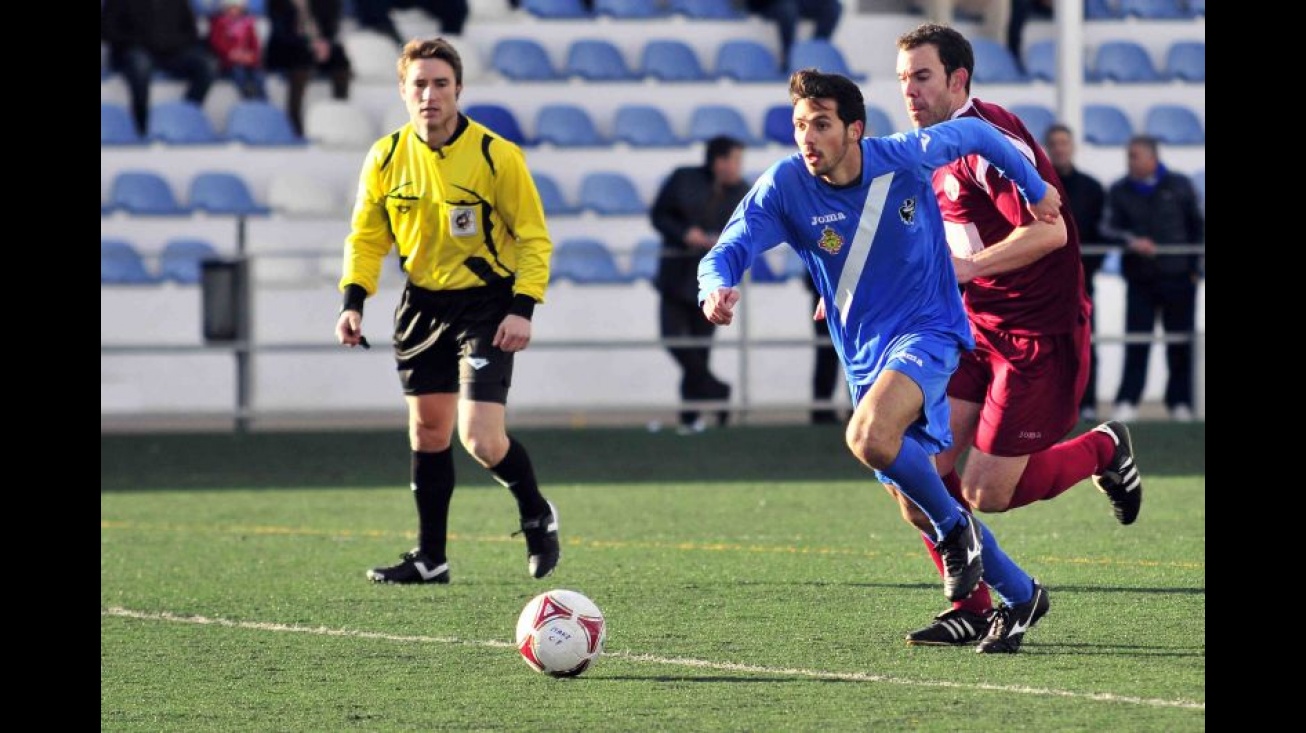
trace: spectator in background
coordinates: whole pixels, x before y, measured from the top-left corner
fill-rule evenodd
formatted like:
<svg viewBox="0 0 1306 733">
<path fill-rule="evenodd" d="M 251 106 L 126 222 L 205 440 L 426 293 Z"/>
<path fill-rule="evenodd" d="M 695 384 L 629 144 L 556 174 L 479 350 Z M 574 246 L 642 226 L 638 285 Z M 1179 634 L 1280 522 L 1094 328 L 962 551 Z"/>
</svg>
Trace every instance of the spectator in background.
<svg viewBox="0 0 1306 733">
<path fill-rule="evenodd" d="M 309 83 L 318 73 L 326 74 L 330 81 L 332 97 L 340 101 L 348 98 L 352 69 L 344 48 L 338 38 L 343 12 L 343 0 L 268 0 L 267 10 L 270 23 L 266 61 L 267 69 L 283 71 L 286 75 L 288 88 L 286 110 L 296 132 L 303 136 L 304 100 Z"/>
<path fill-rule="evenodd" d="M 795 41 L 798 22 L 804 19 L 816 22 L 812 38 L 829 41 L 832 37 L 841 18 L 843 8 L 841 0 L 746 0 L 746 7 L 749 12 L 769 19 L 776 24 L 780 42 L 780 64 L 782 72 L 789 73 L 790 51 Z"/>
<path fill-rule="evenodd" d="M 442 35 L 461 35 L 469 13 L 468 0 L 355 0 L 355 16 L 361 28 L 386 35 L 400 45 L 405 42 L 394 22 L 390 12 L 397 9 L 419 9 L 432 18 L 439 21 Z"/>
<path fill-rule="evenodd" d="M 831 342 L 829 328 L 824 316 L 824 310 L 820 308 L 821 298 L 812 280 L 809 276 L 805 281 L 805 285 L 811 294 L 814 312 L 813 319 L 815 335 L 819 342 L 814 349 L 814 366 L 812 384 L 812 397 L 815 402 L 828 402 L 832 400 L 840 369 L 837 352 Z M 828 408 L 816 408 L 811 411 L 811 423 L 816 424 L 840 424 L 846 419 L 835 410 Z"/>
<path fill-rule="evenodd" d="M 1131 336 L 1151 337 L 1159 313 L 1165 334 L 1191 338 L 1195 327 L 1196 297 L 1200 273 L 1197 254 L 1165 254 L 1166 248 L 1204 243 L 1204 219 L 1200 213 L 1195 190 L 1189 178 L 1168 169 L 1159 161 L 1158 141 L 1148 135 L 1133 136 L 1127 146 L 1128 174 L 1111 185 L 1107 198 L 1107 212 L 1103 227 L 1107 234 L 1124 242 L 1122 269 L 1126 284 L 1126 333 Z M 1193 420 L 1192 344 L 1190 339 L 1165 346 L 1168 374 L 1164 400 L 1173 420 Z M 1126 343 L 1122 380 L 1115 401 L 1115 420 L 1133 419 L 1144 389 L 1152 342 Z"/>
<path fill-rule="evenodd" d="M 200 36 L 196 17 L 189 0 L 104 0 L 102 4 L 101 38 L 110 45 L 110 67 L 123 74 L 129 89 L 131 110 L 137 130 L 142 135 L 147 134 L 151 79 L 156 69 L 181 78 L 187 83 L 183 99 L 201 106 L 218 74 L 218 62 L 206 48 Z"/>
<path fill-rule="evenodd" d="M 221 69 L 235 84 L 244 99 L 266 99 L 264 72 L 262 66 L 262 45 L 259 37 L 255 16 L 248 12 L 247 0 L 220 0 L 217 9 L 209 18 L 209 47 L 217 58 Z"/>
<path fill-rule="evenodd" d="M 1074 164 L 1075 144 L 1071 128 L 1058 122 L 1049 127 L 1045 134 L 1044 147 L 1063 184 L 1067 201 L 1079 231 L 1081 245 L 1100 246 L 1110 243 L 1100 230 L 1105 206 L 1105 189 L 1096 178 L 1076 168 Z M 1088 380 L 1080 405 L 1081 420 L 1096 421 L 1098 397 L 1096 385 L 1098 360 L 1096 346 L 1091 348 Z M 1104 255 L 1081 253 L 1086 293 L 1091 301 L 1094 296 L 1094 277 L 1104 261 Z M 1095 308 L 1091 321 L 1096 332 L 1096 312 Z"/>
<path fill-rule="evenodd" d="M 660 333 L 663 338 L 694 338 L 710 340 L 716 328 L 699 311 L 697 273 L 699 261 L 712 246 L 749 187 L 742 177 L 743 143 L 733 138 L 718 135 L 707 142 L 704 165 L 677 168 L 663 183 L 650 211 L 651 223 L 662 237 L 663 251 L 654 283 L 660 295 Z M 668 346 L 668 351 L 681 368 L 680 395 L 683 402 L 729 400 L 731 387 L 717 378 L 710 370 L 710 346 Z M 679 431 L 683 434 L 699 433 L 706 427 L 698 410 L 684 409 L 679 414 Z M 718 412 L 718 425 L 726 423 L 727 413 L 723 410 Z"/>
</svg>

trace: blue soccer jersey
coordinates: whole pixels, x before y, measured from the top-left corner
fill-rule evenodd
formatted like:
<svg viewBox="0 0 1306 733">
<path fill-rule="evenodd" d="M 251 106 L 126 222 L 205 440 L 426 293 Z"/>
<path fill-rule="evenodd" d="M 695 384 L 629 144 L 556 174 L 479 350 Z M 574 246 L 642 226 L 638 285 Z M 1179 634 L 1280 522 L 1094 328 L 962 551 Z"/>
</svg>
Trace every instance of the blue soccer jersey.
<svg viewBox="0 0 1306 733">
<path fill-rule="evenodd" d="M 896 340 L 913 333 L 953 339 L 960 348 L 973 349 L 973 341 L 956 280 L 932 183 L 933 169 L 975 152 L 1009 174 L 1029 200 L 1039 201 L 1047 190 L 1036 169 L 990 124 L 973 118 L 951 120 L 920 130 L 861 140 L 862 170 L 859 182 L 837 187 L 809 173 L 798 153 L 774 163 L 759 179 L 737 207 L 716 244 L 701 261 L 698 272 L 700 301 L 721 286 L 736 286 L 757 256 L 780 243 L 789 243 L 805 263 L 825 304 L 830 335 L 852 385 L 869 385 L 882 370 Z"/>
</svg>

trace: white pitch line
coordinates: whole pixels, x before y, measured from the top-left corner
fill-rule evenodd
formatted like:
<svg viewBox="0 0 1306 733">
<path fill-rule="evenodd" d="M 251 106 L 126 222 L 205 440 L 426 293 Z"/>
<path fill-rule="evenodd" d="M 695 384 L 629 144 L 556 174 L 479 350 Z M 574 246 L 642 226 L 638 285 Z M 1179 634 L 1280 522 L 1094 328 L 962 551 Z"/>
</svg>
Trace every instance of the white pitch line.
<svg viewBox="0 0 1306 733">
<path fill-rule="evenodd" d="M 920 687 L 991 691 L 1016 694 L 1066 698 L 1163 708 L 1205 710 L 1205 703 L 1192 700 L 1144 698 L 1106 693 L 1092 693 L 1023 686 L 908 679 L 875 674 L 848 672 L 834 672 L 793 668 L 783 668 L 686 658 L 672 658 L 626 651 L 604 651 L 603 656 L 644 663 L 725 671 L 854 682 L 870 682 Z M 265 631 L 303 633 L 330 636 L 408 642 L 461 645 L 491 648 L 514 648 L 514 644 L 502 641 L 461 639 L 456 637 L 415 636 L 323 627 L 310 627 L 267 622 L 236 621 L 202 616 L 139 612 L 118 607 L 111 607 L 102 611 L 102 615 L 145 620 L 220 626 Z"/>
</svg>

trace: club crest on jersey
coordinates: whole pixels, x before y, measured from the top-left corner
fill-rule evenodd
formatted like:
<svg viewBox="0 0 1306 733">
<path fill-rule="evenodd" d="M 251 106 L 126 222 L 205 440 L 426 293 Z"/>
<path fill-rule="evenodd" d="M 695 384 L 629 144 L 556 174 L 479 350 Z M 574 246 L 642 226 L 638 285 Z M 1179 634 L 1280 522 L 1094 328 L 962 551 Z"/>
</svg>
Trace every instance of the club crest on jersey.
<svg viewBox="0 0 1306 733">
<path fill-rule="evenodd" d="M 823 228 L 818 244 L 821 249 L 833 255 L 838 254 L 844 244 L 844 240 L 842 236 L 830 227 L 827 226 Z"/>
<path fill-rule="evenodd" d="M 916 210 L 916 202 L 914 198 L 905 199 L 898 209 L 899 216 L 903 223 L 909 226 L 913 224 Z"/>
<path fill-rule="evenodd" d="M 477 221 L 474 209 L 467 207 L 455 207 L 450 209 L 450 230 L 452 235 L 461 237 L 474 236 L 478 233 Z"/>
<path fill-rule="evenodd" d="M 950 201 L 955 201 L 959 198 L 960 186 L 959 182 L 951 172 L 945 175 L 943 186 L 945 194 Z"/>
</svg>

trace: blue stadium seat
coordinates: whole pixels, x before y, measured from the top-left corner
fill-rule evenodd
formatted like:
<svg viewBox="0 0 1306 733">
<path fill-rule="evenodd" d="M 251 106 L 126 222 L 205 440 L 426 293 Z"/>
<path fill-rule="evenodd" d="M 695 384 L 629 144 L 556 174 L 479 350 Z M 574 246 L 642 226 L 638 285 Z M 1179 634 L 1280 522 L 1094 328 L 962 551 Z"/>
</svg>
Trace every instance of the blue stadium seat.
<svg viewBox="0 0 1306 733">
<path fill-rule="evenodd" d="M 719 135 L 725 135 L 738 139 L 746 145 L 759 145 L 765 142 L 754 136 L 741 112 L 733 106 L 717 104 L 705 104 L 696 106 L 691 113 L 688 136 L 691 141 L 702 142 Z"/>
<path fill-rule="evenodd" d="M 1056 120 L 1056 115 L 1050 108 L 1037 104 L 1013 104 L 1007 109 L 1017 116 L 1024 124 L 1036 141 L 1042 143 L 1048 129 Z"/>
<path fill-rule="evenodd" d="M 557 280 L 566 279 L 580 285 L 626 283 L 631 281 L 628 275 L 622 272 L 612 254 L 602 241 L 586 237 L 577 237 L 563 240 L 554 247 L 551 268 L 551 279 Z"/>
<path fill-rule="evenodd" d="M 1025 49 L 1024 60 L 1026 72 L 1032 80 L 1055 83 L 1057 76 L 1057 47 L 1055 39 L 1046 39 L 1030 43 Z"/>
<path fill-rule="evenodd" d="M 1107 104 L 1088 104 L 1083 106 L 1083 134 L 1086 141 L 1095 145 L 1124 145 L 1133 134 L 1133 126 L 1129 119 L 1120 108 Z"/>
<path fill-rule="evenodd" d="M 220 171 L 202 171 L 191 179 L 187 201 L 192 209 L 216 215 L 234 215 L 238 216 L 261 215 L 269 213 L 269 208 L 256 203 L 244 179 L 235 173 Z"/>
<path fill-rule="evenodd" d="M 566 75 L 579 77 L 587 81 L 634 81 L 640 78 L 627 64 L 619 48 L 612 42 L 601 39 L 577 39 L 570 43 L 563 70 Z"/>
<path fill-rule="evenodd" d="M 1188 6 L 1187 0 L 1120 0 L 1120 9 L 1123 15 L 1142 19 L 1159 20 L 1173 20 L 1188 19 L 1194 17 Z"/>
<path fill-rule="evenodd" d="M 1199 17 L 1205 17 L 1205 0 L 1187 0 L 1190 13 L 1194 18 Z"/>
<path fill-rule="evenodd" d="M 984 84 L 1004 84 L 1027 83 L 1029 79 L 1021 69 L 1016 60 L 1005 45 L 989 38 L 977 36 L 970 39 L 975 58 L 974 81 Z"/>
<path fill-rule="evenodd" d="M 1204 127 L 1196 112 L 1187 106 L 1175 104 L 1158 104 L 1149 108 L 1145 116 L 1144 125 L 1144 132 L 1163 143 L 1175 145 L 1203 145 L 1205 141 Z"/>
<path fill-rule="evenodd" d="M 112 180 L 108 203 L 116 209 L 136 215 L 180 216 L 190 214 L 189 209 L 179 203 L 169 183 L 159 174 L 152 171 L 138 170 L 125 170 L 117 173 Z"/>
<path fill-rule="evenodd" d="M 671 0 L 671 10 L 690 19 L 703 20 L 745 20 L 749 15 L 732 0 Z"/>
<path fill-rule="evenodd" d="M 516 81 L 553 81 L 566 78 L 556 70 L 544 46 L 532 38 L 503 38 L 493 47 L 491 64 L 495 71 L 508 79 Z"/>
<path fill-rule="evenodd" d="M 145 140 L 137 133 L 134 122 L 130 113 L 124 105 L 102 101 L 101 106 L 101 146 L 134 145 L 144 144 Z"/>
<path fill-rule="evenodd" d="M 521 0 L 521 8 L 537 18 L 548 19 L 588 19 L 594 17 L 592 13 L 581 0 Z"/>
<path fill-rule="evenodd" d="M 745 39 L 736 39 L 723 42 L 717 49 L 714 67 L 717 77 L 724 77 L 740 82 L 758 83 L 784 81 L 787 77 L 781 70 L 777 57 L 768 47 L 759 42 Z"/>
<path fill-rule="evenodd" d="M 173 145 L 211 145 L 225 142 L 224 138 L 218 134 L 200 106 L 187 101 L 171 101 L 154 103 L 150 108 L 147 137 L 151 140 Z"/>
<path fill-rule="evenodd" d="M 214 246 L 208 241 L 190 238 L 178 238 L 167 241 L 160 257 L 159 275 L 162 280 L 184 285 L 198 284 L 201 279 L 201 263 L 207 259 L 217 259 L 218 255 Z"/>
<path fill-rule="evenodd" d="M 852 71 L 840 50 L 831 41 L 820 39 L 810 39 L 795 42 L 790 50 L 789 73 L 806 68 L 815 68 L 826 73 L 837 73 L 859 82 L 868 79 L 866 74 Z"/>
<path fill-rule="evenodd" d="M 567 103 L 544 104 L 537 113 L 535 133 L 536 143 L 546 143 L 561 147 L 592 147 L 605 146 L 609 144 L 598 131 L 593 121 L 586 110 L 578 105 Z"/>
<path fill-rule="evenodd" d="M 642 280 L 653 282 L 657 274 L 662 254 L 662 246 L 660 240 L 649 238 L 644 238 L 637 243 L 632 256 L 630 268 L 626 276 L 633 281 Z"/>
<path fill-rule="evenodd" d="M 793 120 L 793 106 L 786 104 L 779 104 L 768 107 L 764 115 L 763 132 L 766 141 L 787 146 L 796 144 L 794 135 Z"/>
<path fill-rule="evenodd" d="M 769 253 L 759 253 L 754 259 L 750 267 L 748 276 L 753 283 L 764 284 L 783 283 L 787 278 L 785 271 L 774 269 L 768 259 Z"/>
<path fill-rule="evenodd" d="M 671 10 L 664 0 L 594 0 L 593 5 L 595 15 L 606 16 L 616 19 L 639 19 L 643 20 L 665 18 L 671 15 Z"/>
<path fill-rule="evenodd" d="M 648 41 L 641 51 L 640 72 L 647 77 L 651 77 L 663 82 L 692 82 L 707 81 L 712 78 L 702 66 L 694 50 L 684 41 L 662 39 Z"/>
<path fill-rule="evenodd" d="M 1168 48 L 1164 68 L 1164 73 L 1169 79 L 1197 83 L 1205 83 L 1205 43 L 1201 41 L 1180 41 L 1174 43 Z"/>
<path fill-rule="evenodd" d="M 643 215 L 647 213 L 647 208 L 632 181 L 620 172 L 596 171 L 587 174 L 582 178 L 578 201 L 581 207 L 603 216 Z"/>
<path fill-rule="evenodd" d="M 533 171 L 532 177 L 540 197 L 543 209 L 547 216 L 567 216 L 581 213 L 581 208 L 569 202 L 556 181 L 553 177 L 545 173 Z"/>
<path fill-rule="evenodd" d="M 126 241 L 101 237 L 101 285 L 138 285 L 155 284 L 160 280 L 148 270 L 140 253 Z"/>
<path fill-rule="evenodd" d="M 484 125 L 494 132 L 506 139 L 520 146 L 529 146 L 534 145 L 534 141 L 526 137 L 515 115 L 508 108 L 501 105 L 489 103 L 467 105 L 462 111 L 469 118 Z"/>
<path fill-rule="evenodd" d="M 867 104 L 865 108 L 866 112 L 866 128 L 865 135 L 876 136 L 884 136 L 899 131 L 898 127 L 887 112 L 874 104 Z"/>
<path fill-rule="evenodd" d="M 1139 43 L 1129 40 L 1117 40 L 1101 43 L 1095 53 L 1092 74 L 1092 81 L 1112 81 L 1118 83 L 1151 83 L 1163 81 L 1146 49 Z"/>
<path fill-rule="evenodd" d="M 297 134 L 284 110 L 270 102 L 261 100 L 240 100 L 232 105 L 228 113 L 226 128 L 226 135 L 229 139 L 253 146 L 302 146 L 307 144 L 307 140 Z"/>
<path fill-rule="evenodd" d="M 1114 20 L 1123 18 L 1123 12 L 1119 5 L 1118 0 L 1085 0 L 1084 5 L 1084 18 L 1087 20 Z"/>
<path fill-rule="evenodd" d="M 613 136 L 614 142 L 623 142 L 635 147 L 676 147 L 684 145 L 685 141 L 675 133 L 665 115 L 660 108 L 650 105 L 637 105 L 632 104 L 619 106 L 615 114 Z"/>
</svg>

